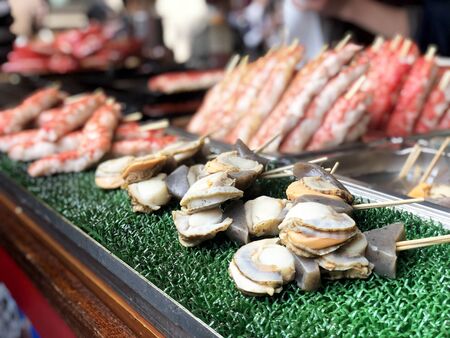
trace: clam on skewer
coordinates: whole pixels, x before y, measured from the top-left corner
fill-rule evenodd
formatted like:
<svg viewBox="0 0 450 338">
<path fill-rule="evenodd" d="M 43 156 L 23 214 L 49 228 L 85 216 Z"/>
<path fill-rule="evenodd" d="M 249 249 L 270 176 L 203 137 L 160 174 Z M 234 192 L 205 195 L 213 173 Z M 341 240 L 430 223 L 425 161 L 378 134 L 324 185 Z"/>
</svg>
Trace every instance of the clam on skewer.
<svg viewBox="0 0 450 338">
<path fill-rule="evenodd" d="M 288 283 L 294 279 L 295 275 L 295 265 L 293 255 L 284 247 L 278 244 L 278 238 L 266 239 L 252 242 L 240 248 L 234 255 L 229 267 L 229 272 L 237 287 L 241 291 L 246 294 L 258 296 L 268 295 L 272 295 L 281 291 L 283 285 Z"/>
<path fill-rule="evenodd" d="M 279 232 L 278 225 L 282 222 L 292 203 L 284 199 L 279 199 L 266 196 L 261 196 L 255 199 L 246 202 L 240 201 L 235 201 L 226 208 L 225 214 L 233 220 L 226 233 L 230 239 L 240 245 L 244 245 L 250 242 L 250 237 L 273 237 L 278 236 Z"/>
<path fill-rule="evenodd" d="M 217 207 L 224 202 L 231 199 L 241 198 L 243 196 L 243 192 L 234 186 L 235 180 L 228 177 L 226 173 L 219 172 L 200 179 L 191 186 L 180 202 L 183 210 L 189 214 Z"/>
<path fill-rule="evenodd" d="M 263 171 L 263 165 L 256 161 L 247 159 L 240 156 L 237 151 L 231 151 L 219 155 L 214 159 L 206 163 L 204 170 L 210 174 L 221 172 L 227 173 L 229 177 L 236 180 L 235 184 L 237 188 L 243 190 L 250 186 Z"/>
<path fill-rule="evenodd" d="M 232 221 L 230 218 L 224 216 L 220 208 L 216 208 L 212 209 L 206 210 L 190 215 L 182 211 L 173 211 L 172 213 L 174 222 L 178 232 L 180 242 L 183 246 L 190 247 L 195 246 L 206 240 L 214 237 L 219 232 L 227 230 Z"/>
<path fill-rule="evenodd" d="M 127 185 L 126 189 L 131 199 L 133 207 L 133 211 L 149 213 L 158 210 L 169 202 L 171 197 L 169 193 L 165 182 L 166 174 L 161 173 L 156 176 L 144 181 Z"/>
<path fill-rule="evenodd" d="M 134 156 L 126 156 L 120 158 L 107 161 L 101 163 L 97 168 L 95 174 L 95 184 L 99 187 L 103 189 L 114 189 L 118 188 L 124 184 L 125 182 L 120 174 L 135 158 Z"/>
</svg>

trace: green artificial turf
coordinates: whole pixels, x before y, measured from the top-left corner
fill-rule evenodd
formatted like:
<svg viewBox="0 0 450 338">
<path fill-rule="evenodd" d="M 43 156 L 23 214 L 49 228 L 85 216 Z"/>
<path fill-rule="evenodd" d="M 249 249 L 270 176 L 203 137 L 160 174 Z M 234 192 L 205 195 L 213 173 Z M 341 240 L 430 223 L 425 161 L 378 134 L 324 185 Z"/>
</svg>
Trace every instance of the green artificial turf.
<svg viewBox="0 0 450 338">
<path fill-rule="evenodd" d="M 293 282 L 275 297 L 254 298 L 242 295 L 235 287 L 227 272 L 228 264 L 237 247 L 222 235 L 196 248 L 184 248 L 178 243 L 176 231 L 171 219 L 170 211 L 177 207 L 176 202 L 151 215 L 136 214 L 131 211 L 129 199 L 124 191 L 106 191 L 95 188 L 93 172 L 60 175 L 52 177 L 34 179 L 27 176 L 24 165 L 11 161 L 4 156 L 0 156 L 0 169 L 79 227 L 221 334 L 230 337 L 298 337 L 302 336 L 321 337 L 327 336 L 382 337 L 448 337 L 450 330 L 450 244 L 401 252 L 398 264 L 398 278 L 394 280 L 385 279 L 373 274 L 368 280 L 344 280 L 324 283 L 324 287 L 318 292 L 304 293 Z M 379 227 L 395 221 L 403 221 L 406 225 L 408 239 L 440 235 L 448 233 L 439 225 L 404 212 L 386 209 L 376 209 L 356 212 L 355 218 L 359 227 L 363 230 Z M 273 196 L 282 196 L 288 180 L 274 180 L 260 182 L 260 190 Z"/>
</svg>

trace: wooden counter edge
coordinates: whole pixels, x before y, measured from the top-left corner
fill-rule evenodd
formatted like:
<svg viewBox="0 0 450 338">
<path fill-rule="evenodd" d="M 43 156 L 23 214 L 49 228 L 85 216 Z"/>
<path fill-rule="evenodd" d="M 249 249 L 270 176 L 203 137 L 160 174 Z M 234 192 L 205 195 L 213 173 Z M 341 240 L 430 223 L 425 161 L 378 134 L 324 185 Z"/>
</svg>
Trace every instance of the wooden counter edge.
<svg viewBox="0 0 450 338">
<path fill-rule="evenodd" d="M 97 277 L 95 273 L 78 260 L 71 255 L 58 243 L 35 223 L 27 214 L 22 211 L 21 207 L 13 202 L 4 194 L 0 192 L 0 207 L 3 206 L 14 217 L 20 222 L 20 225 L 24 227 L 58 259 L 73 273 L 77 276 L 88 289 L 96 296 L 135 334 L 139 336 L 152 337 L 163 337 L 163 335 L 152 325 L 147 321 L 120 296 L 102 280 Z"/>
</svg>

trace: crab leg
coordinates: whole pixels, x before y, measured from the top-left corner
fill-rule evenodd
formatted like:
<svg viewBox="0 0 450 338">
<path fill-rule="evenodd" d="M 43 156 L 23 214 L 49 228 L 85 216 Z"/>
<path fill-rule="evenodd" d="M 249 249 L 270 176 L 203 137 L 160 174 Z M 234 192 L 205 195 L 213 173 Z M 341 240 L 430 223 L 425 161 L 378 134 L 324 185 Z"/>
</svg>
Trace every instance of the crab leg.
<svg viewBox="0 0 450 338">
<path fill-rule="evenodd" d="M 339 49 L 328 51 L 318 58 L 317 64 L 313 63 L 311 72 L 303 78 L 304 84 L 301 91 L 296 95 L 294 100 L 287 107 L 284 117 L 276 126 L 271 127 L 277 132 L 281 132 L 280 138 L 272 144 L 273 148 L 279 146 L 282 140 L 298 123 L 303 118 L 310 103 L 316 94 L 320 93 L 330 79 L 340 72 L 342 67 L 352 59 L 361 48 L 353 44 L 348 44 Z M 262 128 L 269 128 L 267 122 L 263 124 Z"/>
<path fill-rule="evenodd" d="M 297 126 L 289 133 L 281 146 L 280 150 L 285 153 L 294 153 L 303 150 L 315 132 L 320 126 L 324 116 L 336 101 L 351 85 L 358 78 L 367 70 L 368 66 L 367 64 L 358 64 L 349 66 L 343 70 L 326 84 L 326 85 L 322 90 L 314 99 L 306 111 L 304 118 L 300 120 Z"/>
<path fill-rule="evenodd" d="M 50 141 L 56 141 L 66 134 L 80 127 L 91 117 L 95 110 L 105 102 L 106 96 L 101 92 L 92 94 L 83 96 L 83 97 L 73 102 L 62 107 L 58 113 L 49 121 L 41 126 L 40 135 L 42 139 Z"/>
<path fill-rule="evenodd" d="M 37 129 L 32 129 L 30 130 L 26 130 L 7 135 L 1 136 L 0 137 L 0 151 L 4 152 L 8 152 L 12 147 L 19 144 L 24 143 L 30 140 L 37 139 L 38 133 L 39 135 L 39 130 Z"/>
<path fill-rule="evenodd" d="M 430 48 L 429 52 L 425 56 L 418 59 L 413 66 L 400 93 L 399 99 L 390 119 L 387 128 L 387 134 L 390 136 L 405 136 L 412 133 L 415 123 L 423 107 L 426 98 L 437 74 L 437 67 L 434 58 L 435 49 Z"/>
<path fill-rule="evenodd" d="M 9 134 L 20 131 L 30 122 L 34 119 L 42 112 L 59 103 L 64 98 L 65 94 L 59 91 L 59 87 L 54 86 L 42 89 L 36 92 L 24 100 L 19 106 L 0 113 L 0 135 Z"/>
<path fill-rule="evenodd" d="M 306 150 L 316 150 L 335 146 L 343 143 L 348 132 L 363 116 L 370 101 L 370 96 L 367 92 L 359 91 L 352 95 L 348 95 L 356 85 L 362 85 L 361 81 L 358 80 L 347 93 L 339 98 L 327 114 L 322 125 L 313 136 Z M 361 78 L 364 82 L 364 78 Z"/>
<path fill-rule="evenodd" d="M 232 81 L 234 77 L 239 77 L 243 67 L 246 68 L 246 61 L 241 63 L 236 69 L 235 66 L 239 59 L 238 57 L 234 57 L 230 63 L 229 69 L 226 73 L 222 81 L 221 81 L 214 86 L 208 91 L 204 100 L 201 106 L 197 112 L 191 120 L 187 128 L 188 131 L 194 133 L 200 133 L 205 127 L 204 123 L 214 112 L 219 103 L 222 99 L 222 93 L 226 91 Z"/>
<path fill-rule="evenodd" d="M 440 120 L 444 115 L 446 111 L 450 105 L 450 69 L 443 74 L 440 82 L 438 83 L 430 94 L 425 105 L 422 113 L 416 125 L 415 130 L 418 133 L 425 133 L 433 130 L 437 127 Z"/>
<path fill-rule="evenodd" d="M 130 156 L 128 155 L 137 156 L 141 156 L 149 154 L 154 153 L 162 149 L 166 146 L 176 141 L 178 137 L 171 135 L 156 137 L 141 138 L 124 140 L 113 142 L 110 153 L 112 157 Z"/>
<path fill-rule="evenodd" d="M 250 147 L 255 148 L 259 146 L 269 139 L 273 137 L 274 134 L 279 134 L 279 137 L 266 148 L 266 152 L 275 152 L 278 148 L 281 138 L 284 138 L 283 126 L 288 123 L 287 119 L 289 118 L 289 107 L 299 103 L 297 99 L 307 82 L 308 78 L 313 71 L 324 58 L 324 54 L 322 52 L 317 58 L 311 61 L 300 70 L 295 76 L 280 101 L 261 126 L 250 142 Z"/>
<path fill-rule="evenodd" d="M 83 135 L 79 146 L 77 149 L 64 152 L 54 155 L 46 157 L 34 162 L 29 166 L 28 171 L 29 175 L 34 177 L 54 174 L 64 172 L 78 172 L 86 169 L 99 161 L 110 149 L 115 129 L 120 118 L 120 105 L 114 102 L 108 102 L 98 108 L 87 122 L 82 131 Z"/>
<path fill-rule="evenodd" d="M 262 123 L 276 105 L 291 79 L 296 65 L 299 61 L 302 55 L 303 48 L 297 45 L 293 45 L 282 50 L 277 57 L 277 63 L 269 74 L 269 78 L 263 84 L 258 94 L 255 98 L 248 113 L 240 121 L 229 136 L 227 137 L 227 141 L 233 143 L 239 138 L 245 143 L 249 141 L 260 127 Z"/>
</svg>

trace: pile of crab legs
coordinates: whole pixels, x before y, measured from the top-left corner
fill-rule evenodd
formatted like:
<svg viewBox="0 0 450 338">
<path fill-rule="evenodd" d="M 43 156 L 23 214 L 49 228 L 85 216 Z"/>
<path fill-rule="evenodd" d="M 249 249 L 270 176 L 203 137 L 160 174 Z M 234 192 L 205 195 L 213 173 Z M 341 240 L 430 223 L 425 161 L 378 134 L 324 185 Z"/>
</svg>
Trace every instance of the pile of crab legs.
<svg viewBox="0 0 450 338">
<path fill-rule="evenodd" d="M 136 120 L 143 116 L 139 113 L 122 116 L 120 105 L 100 91 L 81 94 L 69 97 L 56 86 L 53 86 L 39 90 L 32 94 L 16 107 L 0 112 L 0 151 L 7 153 L 11 159 L 23 161 L 35 161 L 29 166 L 28 171 L 31 176 L 42 176 L 62 172 L 76 172 L 84 170 L 94 165 L 105 156 L 114 157 L 128 155 L 141 155 L 156 151 L 176 140 L 176 136 L 164 135 L 164 129 L 169 125 L 167 120 L 140 125 Z"/>
<path fill-rule="evenodd" d="M 274 152 L 295 153 L 305 150 L 316 150 L 334 146 L 373 135 L 404 136 L 414 133 L 423 133 L 438 129 L 448 129 L 450 116 L 450 71 L 439 73 L 435 58 L 436 48 L 432 45 L 424 56 L 419 56 L 418 47 L 411 41 L 398 36 L 388 41 L 378 38 L 366 49 L 348 42 L 348 36 L 332 49 L 324 48 L 319 55 L 296 72 L 295 67 L 302 57 L 303 48 L 295 43 L 269 51 L 266 55 L 250 64 L 245 56 L 239 62 L 237 58 L 232 59 L 223 80 L 208 92 L 202 105 L 187 127 L 190 132 L 201 134 L 212 132 L 219 120 L 223 127 L 220 133 L 213 134 L 215 138 L 232 144 L 239 138 L 253 147 L 258 147 L 278 133 L 278 138 L 266 151 Z"/>
<path fill-rule="evenodd" d="M 355 210 L 384 207 L 420 202 L 422 198 L 374 203 L 354 204 L 354 197 L 333 174 L 338 169 L 338 163 L 331 168 L 325 169 L 316 164 L 327 159 L 322 158 L 306 163 L 299 162 L 287 168 L 265 170 L 269 161 L 259 154 L 262 148 L 251 151 L 240 139 L 235 145 L 235 150 L 212 156 L 205 156 L 205 136 L 195 141 L 178 143 L 167 147 L 156 154 L 130 159 L 125 157 L 104 162 L 96 170 L 96 183 L 100 188 L 109 189 L 121 187 L 128 192 L 135 212 L 151 213 L 158 210 L 173 198 L 180 200 L 181 209 L 172 213 L 180 244 L 186 247 L 194 247 L 222 232 L 242 247 L 234 255 L 229 268 L 230 275 L 239 290 L 248 295 L 271 295 L 281 291 L 283 285 L 295 279 L 302 290 L 311 291 L 320 288 L 321 279 L 366 278 L 374 271 L 382 276 L 396 278 L 397 251 L 450 242 L 450 235 L 406 241 L 404 224 L 397 223 L 363 233 L 357 227 L 351 216 Z M 287 200 L 263 196 L 243 202 L 242 197 L 257 184 L 256 179 L 273 179 L 277 172 L 286 175 L 285 170 L 290 170 L 295 179 L 286 190 Z"/>
</svg>

